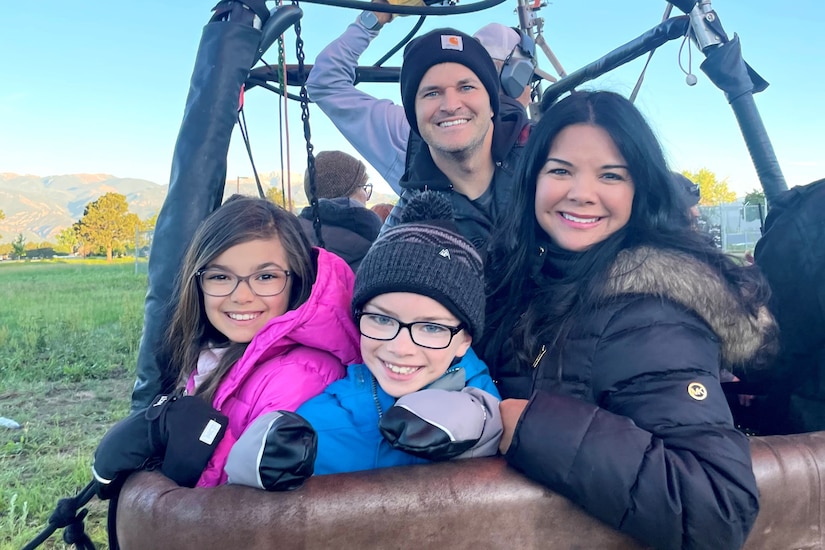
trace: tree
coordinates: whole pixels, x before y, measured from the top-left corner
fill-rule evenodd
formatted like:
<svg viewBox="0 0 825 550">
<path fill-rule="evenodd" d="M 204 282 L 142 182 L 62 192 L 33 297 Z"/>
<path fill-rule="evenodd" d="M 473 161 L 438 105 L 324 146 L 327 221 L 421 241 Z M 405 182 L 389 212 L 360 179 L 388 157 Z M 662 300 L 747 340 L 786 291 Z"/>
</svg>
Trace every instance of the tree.
<svg viewBox="0 0 825 550">
<path fill-rule="evenodd" d="M 766 197 L 763 191 L 755 189 L 746 194 L 744 200 L 744 204 L 750 204 L 752 205 L 759 204 L 766 205 Z"/>
<path fill-rule="evenodd" d="M 736 192 L 729 190 L 727 178 L 718 181 L 716 174 L 705 168 L 701 168 L 698 172 L 684 171 L 681 173 L 695 183 L 699 185 L 701 194 L 701 198 L 699 204 L 702 206 L 715 206 L 721 204 L 735 202 L 736 198 Z"/>
<path fill-rule="evenodd" d="M 1 220 L 5 219 L 5 215 L 4 211 L 0 210 L 0 220 Z M 3 236 L 1 235 L 0 235 L 1 238 Z"/>
<path fill-rule="evenodd" d="M 99 247 L 106 252 L 107 261 L 111 261 L 114 249 L 123 246 L 123 242 L 134 238 L 135 229 L 138 219 L 136 215 L 128 212 L 128 205 L 125 196 L 117 193 L 106 193 L 86 206 L 83 217 L 78 222 L 79 227 L 78 235 L 85 244 Z"/>
<path fill-rule="evenodd" d="M 749 222 L 760 218 L 760 214 L 764 217 L 767 200 L 763 191 L 754 189 L 746 195 L 743 202 L 744 206 L 744 219 Z M 761 211 L 757 205 L 762 205 Z"/>
<path fill-rule="evenodd" d="M 273 185 L 267 188 L 265 192 L 265 198 L 283 208 L 285 208 L 286 201 L 283 195 L 281 189 Z"/>
<path fill-rule="evenodd" d="M 57 236 L 58 251 L 67 253 L 68 254 L 72 254 L 76 252 L 79 245 L 79 241 L 75 226 L 64 228 Z"/>
<path fill-rule="evenodd" d="M 81 255 L 81 257 L 85 259 L 92 251 L 90 245 L 85 238 L 81 233 L 82 224 L 80 220 L 79 220 L 73 224 L 71 228 L 75 234 L 77 239 L 76 252 Z"/>
<path fill-rule="evenodd" d="M 33 242 L 28 242 L 26 245 L 26 250 L 30 250 L 48 248 L 54 248 L 55 246 L 54 244 L 48 241 L 44 241 L 39 243 Z"/>
<path fill-rule="evenodd" d="M 144 220 L 140 221 L 140 231 L 154 231 L 157 222 L 158 212 L 149 217 Z"/>
<path fill-rule="evenodd" d="M 26 256 L 25 248 L 25 240 L 21 232 L 17 237 L 12 244 L 12 255 L 13 259 L 20 259 Z"/>
</svg>

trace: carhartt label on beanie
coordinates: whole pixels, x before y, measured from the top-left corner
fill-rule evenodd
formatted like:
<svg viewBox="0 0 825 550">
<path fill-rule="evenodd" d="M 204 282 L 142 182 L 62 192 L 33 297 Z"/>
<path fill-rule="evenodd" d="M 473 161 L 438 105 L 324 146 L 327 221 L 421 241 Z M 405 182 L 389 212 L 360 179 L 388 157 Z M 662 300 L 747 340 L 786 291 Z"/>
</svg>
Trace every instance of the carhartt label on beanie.
<svg viewBox="0 0 825 550">
<path fill-rule="evenodd" d="M 480 42 L 474 38 L 455 29 L 446 28 L 434 30 L 410 42 L 405 49 L 400 78 L 401 95 L 406 117 L 413 131 L 419 134 L 415 110 L 415 99 L 418 88 L 424 76 L 431 67 L 444 63 L 457 63 L 465 66 L 473 72 L 482 84 L 489 96 L 493 116 L 499 112 L 499 95 L 500 91 L 499 76 L 492 59 Z"/>
<path fill-rule="evenodd" d="M 463 39 L 461 36 L 451 35 L 441 35 L 441 43 L 442 49 L 448 49 L 452 50 L 463 51 Z"/>
</svg>

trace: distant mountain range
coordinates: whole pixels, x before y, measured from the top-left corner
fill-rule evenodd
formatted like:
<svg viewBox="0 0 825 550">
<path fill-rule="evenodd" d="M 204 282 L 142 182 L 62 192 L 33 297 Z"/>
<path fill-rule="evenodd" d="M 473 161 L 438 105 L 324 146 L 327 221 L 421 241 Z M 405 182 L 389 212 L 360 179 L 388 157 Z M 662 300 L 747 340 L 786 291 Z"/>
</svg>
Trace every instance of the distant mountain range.
<svg viewBox="0 0 825 550">
<path fill-rule="evenodd" d="M 6 218 L 0 221 L 0 242 L 10 242 L 21 232 L 27 242 L 55 241 L 58 233 L 81 218 L 87 204 L 108 192 L 115 192 L 126 196 L 130 211 L 144 219 L 159 211 L 166 194 L 166 187 L 142 179 L 120 178 L 105 174 L 81 174 L 50 176 L 22 175 L 10 173 L 0 173 L 0 207 Z"/>
<path fill-rule="evenodd" d="M 21 232 L 26 242 L 40 243 L 44 241 L 55 242 L 57 234 L 80 219 L 87 204 L 95 200 L 105 193 L 113 192 L 125 195 L 130 211 L 145 219 L 159 212 L 166 195 L 167 187 L 147 180 L 130 178 L 119 178 L 106 174 L 80 174 L 49 176 L 23 175 L 11 173 L 0 173 L 0 210 L 4 212 L 5 219 L 0 220 L 0 243 L 12 242 Z M 238 192 L 249 195 L 259 195 L 254 178 L 232 178 L 226 180 L 225 197 Z M 292 174 L 291 181 L 292 200 L 297 212 L 307 202 L 303 189 L 303 174 Z M 265 190 L 272 185 L 280 187 L 279 173 L 260 174 L 261 183 Z M 374 194 L 369 204 L 381 202 L 395 202 L 395 195 Z"/>
</svg>

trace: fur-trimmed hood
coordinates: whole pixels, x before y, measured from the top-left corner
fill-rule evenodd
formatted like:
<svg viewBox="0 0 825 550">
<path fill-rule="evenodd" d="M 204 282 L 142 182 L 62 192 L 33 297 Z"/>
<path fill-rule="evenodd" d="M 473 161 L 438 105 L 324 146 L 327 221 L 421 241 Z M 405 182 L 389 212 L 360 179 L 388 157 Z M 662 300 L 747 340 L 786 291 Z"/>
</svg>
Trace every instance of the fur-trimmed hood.
<svg viewBox="0 0 825 550">
<path fill-rule="evenodd" d="M 611 269 L 611 275 L 607 283 L 605 292 L 608 297 L 624 294 L 645 294 L 665 298 L 691 309 L 703 319 L 721 340 L 723 359 L 726 364 L 733 366 L 750 362 L 773 341 L 776 329 L 775 322 L 766 307 L 761 307 L 757 316 L 752 315 L 743 307 L 741 298 L 737 296 L 711 267 L 684 253 L 647 247 L 639 247 L 622 251 Z"/>
</svg>

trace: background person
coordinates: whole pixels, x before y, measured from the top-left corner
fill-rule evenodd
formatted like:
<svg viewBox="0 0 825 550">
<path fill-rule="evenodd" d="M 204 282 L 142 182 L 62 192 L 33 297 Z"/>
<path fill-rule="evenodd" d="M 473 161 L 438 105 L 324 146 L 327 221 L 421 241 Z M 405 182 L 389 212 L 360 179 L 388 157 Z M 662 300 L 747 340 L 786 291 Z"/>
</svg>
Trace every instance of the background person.
<svg viewBox="0 0 825 550">
<path fill-rule="evenodd" d="M 374 212 L 380 217 L 383 223 L 388 216 L 394 205 L 389 203 L 379 203 L 372 206 L 371 209 Z"/>
<path fill-rule="evenodd" d="M 322 235 L 324 246 L 327 250 L 343 258 L 354 272 L 381 229 L 382 221 L 378 215 L 366 208 L 366 203 L 372 194 L 372 186 L 369 182 L 364 163 L 357 159 L 341 151 L 321 151 L 315 158 L 315 181 Z M 311 206 L 306 206 L 301 212 L 298 217 L 305 234 L 314 245 L 318 244 L 313 222 L 313 214 Z M 309 185 L 308 172 L 303 180 L 307 197 L 310 198 Z"/>
<path fill-rule="evenodd" d="M 502 103 L 508 98 L 514 99 L 525 109 L 529 107 L 532 101 L 532 75 L 536 64 L 535 55 L 535 45 L 530 37 L 523 34 L 520 30 L 498 23 L 489 23 L 474 33 L 473 37 L 481 43 L 492 59 L 499 74 L 502 87 Z M 525 80 L 519 80 L 511 74 L 512 70 L 517 67 L 516 71 L 526 74 L 529 70 L 530 77 Z"/>
<path fill-rule="evenodd" d="M 697 226 L 700 215 L 698 204 L 701 198 L 700 186 L 679 172 L 673 171 L 672 176 L 687 206 L 693 225 Z"/>
<path fill-rule="evenodd" d="M 780 351 L 774 365 L 764 371 L 746 373 L 745 381 L 764 382 L 768 389 L 767 401 L 761 406 L 761 431 L 767 434 L 803 433 L 825 430 L 825 246 L 825 179 L 803 186 L 797 186 L 783 193 L 772 205 L 765 222 L 765 233 L 757 243 L 754 254 L 756 263 L 770 284 L 772 293 L 769 307 L 776 318 L 779 328 Z"/>
<path fill-rule="evenodd" d="M 769 340 L 772 321 L 764 308 L 768 289 L 757 272 L 739 265 L 713 248 L 691 227 L 655 136 L 638 110 L 625 98 L 609 92 L 574 93 L 546 110 L 530 137 L 522 183 L 517 188 L 513 212 L 494 244 L 489 276 L 493 293 L 489 300 L 484 354 L 503 397 L 501 408 L 504 431 L 500 448 L 509 464 L 572 501 L 608 525 L 658 549 L 741 548 L 760 508 L 747 437 L 735 428 L 719 379 L 721 366 L 736 367 L 754 360 Z"/>
</svg>

